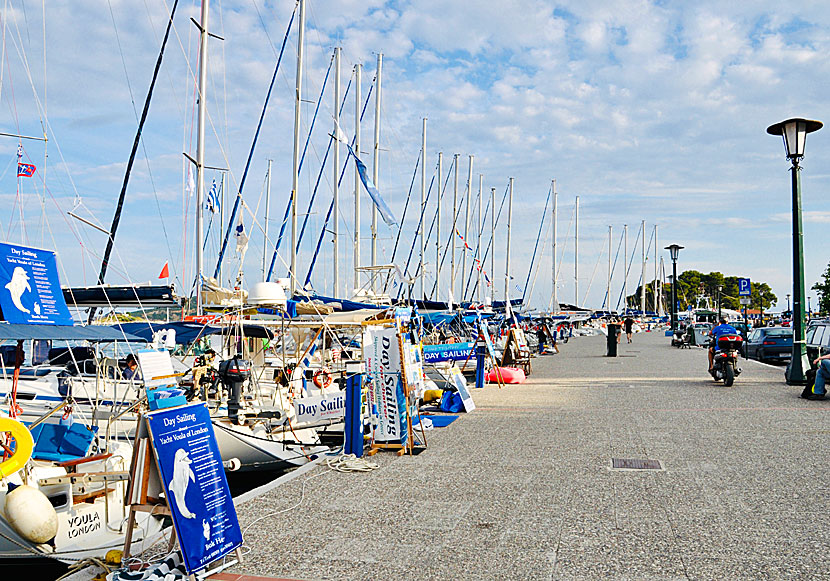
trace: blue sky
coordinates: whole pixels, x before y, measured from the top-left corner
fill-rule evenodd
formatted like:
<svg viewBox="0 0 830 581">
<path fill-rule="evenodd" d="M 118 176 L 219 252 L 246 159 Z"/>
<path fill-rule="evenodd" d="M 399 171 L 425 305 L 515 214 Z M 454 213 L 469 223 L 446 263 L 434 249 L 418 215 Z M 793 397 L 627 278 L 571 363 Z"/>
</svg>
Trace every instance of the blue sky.
<svg viewBox="0 0 830 581">
<path fill-rule="evenodd" d="M 629 253 L 644 219 L 648 238 L 658 223 L 660 247 L 675 242 L 685 246 L 678 266 L 767 280 L 782 300 L 791 289 L 791 207 L 788 166 L 781 141 L 764 133 L 767 125 L 795 115 L 828 121 L 826 99 L 830 19 L 824 3 L 753 3 L 613 1 L 388 2 L 308 0 L 306 46 L 302 124 L 305 137 L 334 45 L 343 47 L 343 90 L 357 61 L 364 65 L 363 97 L 375 73 L 376 53 L 384 53 L 379 188 L 396 214 L 400 216 L 421 144 L 421 118 L 428 117 L 427 182 L 442 151 L 445 173 L 455 152 L 461 155 L 459 190 L 465 192 L 468 155 L 474 155 L 473 192 L 478 193 L 478 175 L 501 196 L 509 177 L 515 178 L 513 282 L 523 287 L 550 182 L 556 178 L 559 195 L 559 300 L 574 301 L 574 242 L 566 236 L 576 195 L 580 196 L 579 302 L 599 307 L 605 291 L 608 225 L 613 225 L 615 251 L 624 225 L 629 223 Z M 17 142 L 12 137 L 1 140 L 2 238 L 58 249 L 65 283 L 94 284 L 106 236 L 66 215 L 69 210 L 108 228 L 172 0 L 55 1 L 43 4 L 10 0 L 2 19 L 5 32 L 0 131 L 41 136 L 48 122 L 49 145 L 24 140 L 27 160 L 39 166 L 35 179 L 20 181 L 26 237 L 22 236 L 14 170 Z M 179 288 L 189 289 L 193 276 L 193 198 L 188 194 L 185 152 L 195 154 L 195 76 L 199 39 L 189 17 L 199 18 L 198 2 L 181 2 L 129 188 L 109 283 L 153 281 L 167 260 Z M 207 165 L 229 168 L 229 194 L 236 192 L 271 75 L 295 2 L 213 1 L 210 29 L 226 40 L 210 40 Z M 296 32 L 293 28 L 243 194 L 243 221 L 253 235 L 243 268 L 247 283 L 262 278 L 265 164 L 273 159 L 270 245 L 274 243 L 290 188 Z M 827 194 L 830 136 L 826 129 L 808 137 L 803 177 L 806 282 L 811 287 L 830 260 L 824 241 L 830 210 Z M 300 179 L 300 210 L 304 214 L 327 144 L 333 108 L 332 81 L 328 84 Z M 329 159 L 298 257 L 303 278 L 331 196 L 332 171 Z M 341 186 L 341 280 L 350 281 L 354 177 L 350 169 Z M 546 307 L 551 291 L 550 230 L 546 232 L 531 304 Z M 327 241 L 312 281 L 320 292 L 329 292 L 334 259 Z M 371 169 L 373 101 L 361 125 L 364 160 Z M 496 234 L 496 297 L 503 295 L 505 235 Z M 390 260 L 396 232 L 381 223 L 378 243 L 381 263 Z M 362 257 L 369 262 L 369 200 L 362 194 Z M 407 251 L 418 219 L 411 209 L 403 225 L 402 248 Z M 353 135 L 354 103 L 350 92 L 342 127 Z M 208 269 L 214 268 L 217 243 L 212 236 L 206 247 Z M 613 306 L 623 283 L 619 264 L 612 285 Z M 230 252 L 225 278 L 237 273 L 240 260 Z M 452 193 L 451 184 L 443 209 L 445 240 Z M 627 285 L 637 286 L 639 250 Z M 277 273 L 284 276 L 287 247 L 284 243 Z M 432 253 L 425 271 L 434 279 Z M 655 268 L 650 255 L 647 279 Z"/>
</svg>

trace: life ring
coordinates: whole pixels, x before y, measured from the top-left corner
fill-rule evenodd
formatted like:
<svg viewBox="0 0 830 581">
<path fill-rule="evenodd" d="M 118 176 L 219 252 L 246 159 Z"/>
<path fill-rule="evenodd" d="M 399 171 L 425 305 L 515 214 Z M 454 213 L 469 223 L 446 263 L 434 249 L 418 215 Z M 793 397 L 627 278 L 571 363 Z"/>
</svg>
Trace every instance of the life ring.
<svg viewBox="0 0 830 581">
<path fill-rule="evenodd" d="M 0 478 L 5 478 L 19 471 L 31 457 L 33 451 L 34 445 L 33 439 L 30 431 L 25 425 L 16 419 L 0 417 L 0 432 L 10 432 L 15 441 L 15 451 L 8 459 L 0 462 Z"/>
<path fill-rule="evenodd" d="M 313 382 L 317 387 L 322 389 L 327 388 L 332 385 L 332 379 L 330 371 L 324 367 L 315 372 L 313 376 Z"/>
</svg>

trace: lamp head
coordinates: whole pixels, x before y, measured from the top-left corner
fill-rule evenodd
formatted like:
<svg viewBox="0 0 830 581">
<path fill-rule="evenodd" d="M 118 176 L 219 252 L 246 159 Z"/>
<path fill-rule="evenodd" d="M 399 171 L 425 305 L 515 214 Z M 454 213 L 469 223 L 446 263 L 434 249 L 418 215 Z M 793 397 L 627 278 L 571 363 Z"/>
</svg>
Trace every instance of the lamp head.
<svg viewBox="0 0 830 581">
<path fill-rule="evenodd" d="M 767 133 L 774 135 L 779 135 L 783 136 L 787 157 L 792 160 L 796 160 L 804 156 L 804 152 L 806 139 L 806 135 L 822 128 L 823 123 L 816 120 L 810 120 L 799 118 L 792 118 L 772 125 L 767 128 Z"/>
<path fill-rule="evenodd" d="M 670 254 L 672 261 L 676 261 L 678 257 L 680 250 L 685 247 L 675 244 L 665 247 L 665 249 L 670 251 Z"/>
</svg>

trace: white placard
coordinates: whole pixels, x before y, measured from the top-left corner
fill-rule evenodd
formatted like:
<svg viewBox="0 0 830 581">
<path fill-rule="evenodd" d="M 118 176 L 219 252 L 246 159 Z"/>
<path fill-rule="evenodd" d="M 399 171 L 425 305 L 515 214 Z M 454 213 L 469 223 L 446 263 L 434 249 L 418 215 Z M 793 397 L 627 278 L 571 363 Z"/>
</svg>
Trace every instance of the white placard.
<svg viewBox="0 0 830 581">
<path fill-rule="evenodd" d="M 137 359 L 140 367 L 143 380 L 146 388 L 151 389 L 161 387 L 174 386 L 177 384 L 171 358 L 169 352 L 165 350 L 142 350 L 137 352 Z"/>
<path fill-rule="evenodd" d="M 345 392 L 335 394 L 294 399 L 294 404 L 297 421 L 303 423 L 310 423 L 328 420 L 336 420 L 345 416 Z"/>
<path fill-rule="evenodd" d="M 402 391 L 401 376 L 401 358 L 396 328 L 368 329 L 363 336 L 363 347 L 366 370 L 371 382 L 369 393 L 372 413 L 378 415 L 377 425 L 373 424 L 373 432 L 374 440 L 379 442 L 398 441 L 405 442 L 407 437 L 405 426 L 405 405 Z"/>
<path fill-rule="evenodd" d="M 461 398 L 466 412 L 471 412 L 475 409 L 475 405 L 471 395 L 467 387 L 466 379 L 461 371 L 458 367 L 453 366 L 450 371 L 453 384 L 456 388 Z"/>
</svg>

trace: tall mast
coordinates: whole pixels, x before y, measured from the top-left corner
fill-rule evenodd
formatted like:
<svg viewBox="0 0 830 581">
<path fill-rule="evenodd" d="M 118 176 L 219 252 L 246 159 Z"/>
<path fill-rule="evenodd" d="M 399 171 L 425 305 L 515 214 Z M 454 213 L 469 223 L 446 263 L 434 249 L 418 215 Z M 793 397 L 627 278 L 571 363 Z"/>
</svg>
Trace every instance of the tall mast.
<svg viewBox="0 0 830 581">
<path fill-rule="evenodd" d="M 578 290 L 578 274 L 579 254 L 578 250 L 579 214 L 579 196 L 576 196 L 575 203 L 575 221 L 574 244 L 574 254 L 575 258 L 574 263 L 574 278 L 575 300 L 575 307 L 579 307 Z"/>
<path fill-rule="evenodd" d="M 298 178 L 300 154 L 300 125 L 303 64 L 304 31 L 305 25 L 305 0 L 300 0 L 299 11 L 297 63 L 295 91 L 293 158 L 292 184 L 291 197 L 292 201 L 291 208 L 291 231 L 290 264 L 290 288 L 292 297 L 296 289 L 297 232 Z"/>
<path fill-rule="evenodd" d="M 459 154 L 454 154 L 454 181 L 453 204 L 451 239 L 451 263 L 450 286 L 450 295 L 453 299 L 452 302 L 461 302 L 456 300 L 455 289 L 455 265 L 456 243 L 457 212 L 458 196 L 458 169 Z"/>
<path fill-rule="evenodd" d="M 333 145 L 333 221 L 332 226 L 333 234 L 332 247 L 333 257 L 333 296 L 338 298 L 340 289 L 339 280 L 339 190 L 340 152 L 340 142 L 335 137 Z M 339 125 L 341 78 L 341 47 L 335 47 L 335 73 L 334 96 L 334 122 L 333 135 L 338 136 Z"/>
<path fill-rule="evenodd" d="M 353 260 L 354 264 L 354 276 L 353 287 L 355 292 L 360 288 L 359 279 L 360 255 L 360 178 L 356 163 L 355 163 L 354 176 L 355 181 L 354 198 L 354 242 L 353 246 L 354 250 Z M 360 136 L 361 90 L 361 78 L 362 64 L 355 64 L 355 70 L 355 146 L 354 150 L 357 155 L 360 155 Z"/>
<path fill-rule="evenodd" d="M 441 262 L 440 258 L 441 238 L 441 217 L 442 193 L 442 175 L 443 153 L 439 151 L 438 156 L 437 183 L 437 191 L 438 195 L 437 199 L 436 220 L 436 286 L 435 284 L 436 293 L 435 297 L 437 301 L 441 301 Z"/>
<path fill-rule="evenodd" d="M 263 228 L 264 230 L 263 251 L 263 255 L 262 270 L 263 280 L 265 280 L 267 273 L 267 257 L 269 245 L 268 233 L 270 201 L 271 193 L 271 178 L 272 160 L 268 158 L 267 163 L 266 186 L 265 213 Z"/>
<path fill-rule="evenodd" d="M 420 259 L 421 263 L 420 272 L 420 291 L 421 299 L 426 299 L 425 286 L 425 228 L 426 184 L 426 140 L 427 118 L 422 118 L 422 136 L 421 159 L 421 180 L 420 203 L 421 212 L 420 229 Z"/>
<path fill-rule="evenodd" d="M 646 306 L 645 307 L 646 295 L 646 283 L 645 279 L 646 267 L 646 258 L 645 235 L 645 220 L 641 220 L 641 225 L 641 255 L 642 259 L 641 280 L 641 295 L 640 299 L 642 316 L 645 316 Z"/>
<path fill-rule="evenodd" d="M 490 253 L 491 262 L 490 269 L 490 280 L 491 278 L 490 286 L 491 306 L 495 300 L 495 220 L 495 194 L 496 188 L 492 187 L 491 192 L 491 244 L 492 250 Z"/>
<path fill-rule="evenodd" d="M 476 292 L 477 302 L 480 304 L 482 300 L 481 277 L 481 270 L 480 266 L 481 256 L 481 240 L 483 224 L 482 219 L 483 193 L 483 174 L 479 174 L 479 181 L 478 199 L 477 222 L 478 225 L 477 230 L 476 256 L 479 260 L 476 277 L 477 283 L 477 294 Z"/>
<path fill-rule="evenodd" d="M 198 112 L 197 147 L 196 220 L 196 312 L 200 317 L 203 313 L 202 290 L 203 262 L 203 204 L 205 143 L 206 91 L 207 82 L 208 34 L 209 0 L 202 0 L 201 8 L 200 31 L 199 89 Z"/>
<path fill-rule="evenodd" d="M 623 294 L 624 308 L 623 312 L 626 313 L 627 311 L 627 283 L 628 269 L 627 265 L 628 255 L 627 251 L 628 243 L 628 225 L 624 223 L 624 252 L 623 273 L 624 277 L 623 282 Z"/>
<path fill-rule="evenodd" d="M 506 256 L 505 269 L 505 305 L 506 313 L 510 312 L 509 286 L 510 274 L 510 256 L 512 217 L 513 193 L 513 188 L 514 178 L 510 177 L 509 180 L 509 198 L 508 207 L 507 230 Z"/>
<path fill-rule="evenodd" d="M 380 130 L 381 92 L 382 59 L 383 57 L 382 52 L 377 54 L 377 63 L 375 87 L 374 143 L 373 150 L 373 179 L 375 187 L 379 187 L 378 181 L 379 177 L 379 152 Z M 371 262 L 372 266 L 377 265 L 377 207 L 372 203 L 371 222 Z M 374 291 L 374 277 L 372 277 L 372 288 Z"/>
<path fill-rule="evenodd" d="M 607 285 L 606 293 L 605 310 L 611 311 L 610 302 L 611 294 L 610 296 L 612 273 L 612 225 L 608 225 L 608 262 Z"/>
<path fill-rule="evenodd" d="M 658 227 L 655 223 L 654 230 L 654 301 L 654 306 L 655 314 L 659 317 L 660 315 L 658 285 L 658 278 L 659 274 L 658 267 L 658 247 L 659 249 L 658 240 Z"/>
<path fill-rule="evenodd" d="M 558 200 L 556 188 L 556 180 L 552 179 L 552 193 L 553 197 L 552 212 L 552 270 L 551 274 L 552 290 L 552 303 L 551 307 L 552 315 L 559 311 L 557 292 L 557 274 L 556 269 L 557 265 L 556 261 L 557 245 L 557 204 Z"/>
<path fill-rule="evenodd" d="M 462 264 L 460 286 L 461 295 L 460 300 L 462 301 L 466 298 L 464 297 L 465 287 L 464 282 L 466 278 L 467 246 L 465 245 L 469 244 L 470 203 L 472 184 L 472 178 L 474 155 L 468 155 L 468 174 L 465 204 L 465 227 L 464 232 L 465 246 L 462 246 Z"/>
</svg>

